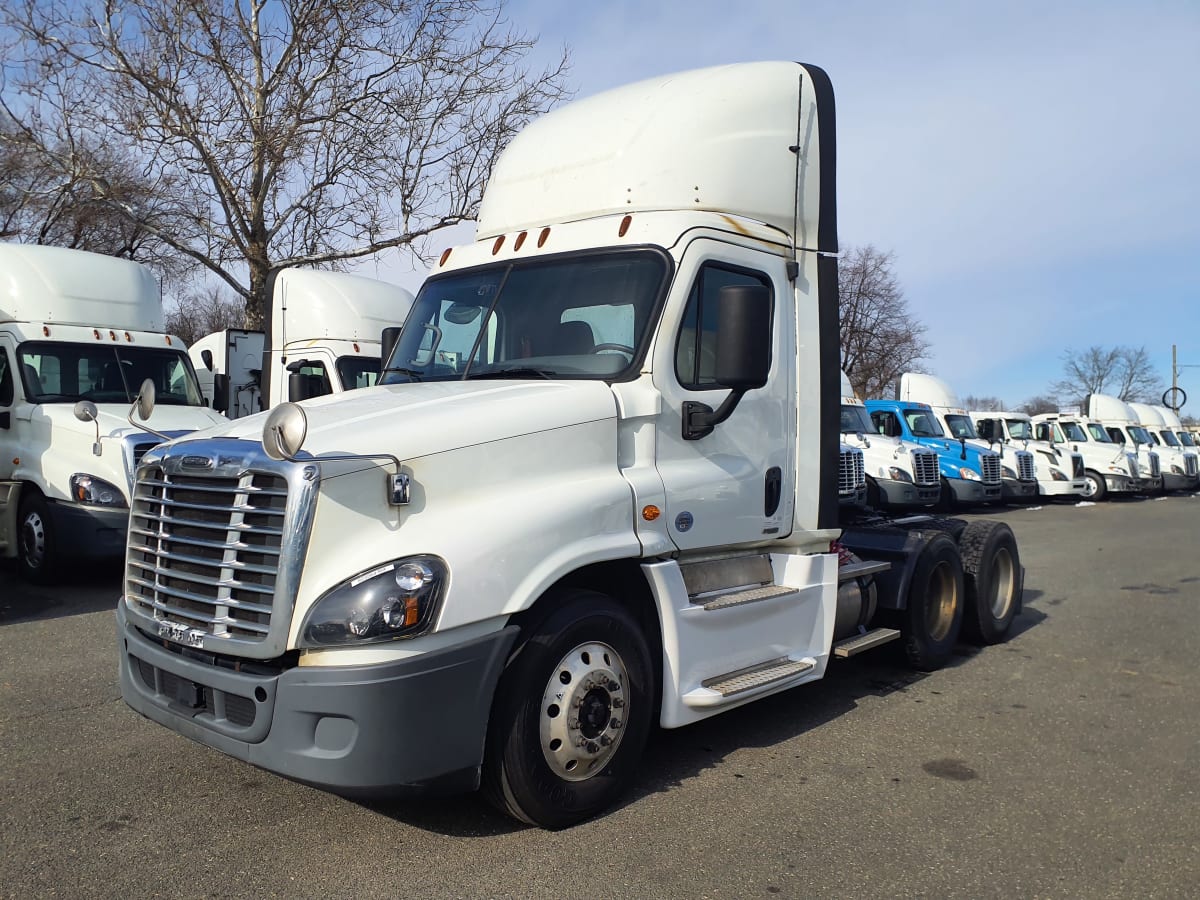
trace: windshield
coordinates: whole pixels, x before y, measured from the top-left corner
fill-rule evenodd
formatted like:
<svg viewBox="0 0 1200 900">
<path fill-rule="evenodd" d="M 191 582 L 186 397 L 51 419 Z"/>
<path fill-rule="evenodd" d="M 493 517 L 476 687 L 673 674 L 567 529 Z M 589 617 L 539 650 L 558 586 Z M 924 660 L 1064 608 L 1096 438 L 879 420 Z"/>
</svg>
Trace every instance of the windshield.
<svg viewBox="0 0 1200 900">
<path fill-rule="evenodd" d="M 1020 419 L 1006 419 L 1010 437 L 1015 440 L 1033 440 L 1034 436 L 1032 426 L 1030 420 Z"/>
<path fill-rule="evenodd" d="M 1171 431 L 1164 429 L 1156 433 L 1161 438 L 1162 442 L 1168 446 L 1175 447 L 1179 447 L 1179 441 Z M 1152 436 L 1155 436 L 1155 433 L 1151 432 Z"/>
<path fill-rule="evenodd" d="M 204 406 L 194 371 L 186 354 L 178 350 L 120 345 L 89 344 L 58 342 L 27 342 L 18 347 L 18 363 L 27 397 L 31 403 L 73 403 L 80 400 L 88 400 L 98 403 L 133 403 L 144 379 L 150 378 L 156 387 L 156 405 Z"/>
<path fill-rule="evenodd" d="M 1127 430 L 1132 438 L 1141 444 L 1149 444 L 1156 443 L 1151 438 L 1148 432 L 1142 426 L 1129 426 Z"/>
<path fill-rule="evenodd" d="M 1066 435 L 1066 439 L 1070 441 L 1075 441 L 1084 442 L 1088 441 L 1088 436 L 1082 428 L 1076 423 L 1072 422 L 1062 423 L 1062 429 Z"/>
<path fill-rule="evenodd" d="M 335 364 L 344 391 L 359 388 L 373 386 L 380 380 L 381 362 L 378 357 L 356 356 L 340 356 Z"/>
<path fill-rule="evenodd" d="M 644 352 L 657 302 L 668 275 L 668 260 L 661 252 L 649 250 L 614 250 L 541 260 L 531 260 L 470 270 L 429 280 L 420 292 L 380 381 L 386 384 L 417 381 L 477 378 L 550 378 L 615 380 L 631 372 Z"/>
<path fill-rule="evenodd" d="M 942 437 L 945 433 L 938 422 L 929 411 L 909 409 L 904 411 L 904 415 L 911 433 L 918 437 Z"/>
<path fill-rule="evenodd" d="M 874 433 L 875 429 L 864 407 L 844 403 L 841 407 L 841 433 L 857 433 L 870 434 Z"/>
<path fill-rule="evenodd" d="M 975 439 L 978 437 L 973 424 L 968 416 L 953 414 L 945 415 L 946 424 L 952 436 L 956 439 L 966 438 L 967 439 Z"/>
<path fill-rule="evenodd" d="M 1177 433 L 1179 439 L 1184 446 L 1189 447 L 1195 447 L 1196 444 L 1191 434 L 1182 431 Z"/>
<path fill-rule="evenodd" d="M 1103 426 L 1097 423 L 1087 423 L 1087 430 L 1092 439 L 1097 442 L 1108 443 L 1113 443 L 1113 440 Z"/>
</svg>

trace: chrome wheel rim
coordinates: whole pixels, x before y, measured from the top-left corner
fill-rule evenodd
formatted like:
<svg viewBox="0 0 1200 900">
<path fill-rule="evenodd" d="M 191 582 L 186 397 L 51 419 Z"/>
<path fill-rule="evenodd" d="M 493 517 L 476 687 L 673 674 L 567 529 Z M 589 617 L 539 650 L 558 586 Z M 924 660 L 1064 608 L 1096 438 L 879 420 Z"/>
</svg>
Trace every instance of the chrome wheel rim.
<svg viewBox="0 0 1200 900">
<path fill-rule="evenodd" d="M 543 694 L 539 716 L 540 742 L 545 760 L 554 774 L 567 781 L 583 781 L 600 773 L 615 753 L 623 735 L 627 712 L 627 670 L 619 654 L 609 645 L 598 642 L 586 642 L 569 651 L 552 671 Z"/>
<path fill-rule="evenodd" d="M 946 562 L 940 562 L 930 575 L 930 596 L 926 605 L 925 618 L 927 633 L 933 641 L 943 641 L 950 632 L 958 602 L 957 589 L 951 565 Z"/>
<path fill-rule="evenodd" d="M 1084 496 L 1090 498 L 1096 496 L 1098 493 L 1098 487 L 1094 479 L 1090 476 L 1085 478 L 1085 485 Z"/>
<path fill-rule="evenodd" d="M 1011 555 L 1007 549 L 1002 547 L 998 549 L 992 560 L 991 569 L 991 577 L 992 595 L 990 599 L 990 608 L 992 615 L 995 619 L 1002 619 L 1007 613 L 1013 601 L 1015 581 L 1015 565 Z"/>
<path fill-rule="evenodd" d="M 31 568 L 40 568 L 44 563 L 46 551 L 46 533 L 45 524 L 37 511 L 31 511 L 26 516 L 22 524 L 21 535 L 21 549 L 27 565 Z"/>
</svg>

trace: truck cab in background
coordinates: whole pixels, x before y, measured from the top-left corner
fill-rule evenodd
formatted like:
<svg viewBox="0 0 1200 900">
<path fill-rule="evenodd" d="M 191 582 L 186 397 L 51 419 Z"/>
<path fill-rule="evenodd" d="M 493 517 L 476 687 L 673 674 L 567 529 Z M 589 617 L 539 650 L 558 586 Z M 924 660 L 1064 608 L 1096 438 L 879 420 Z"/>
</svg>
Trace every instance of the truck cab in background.
<svg viewBox="0 0 1200 900">
<path fill-rule="evenodd" d="M 897 437 L 880 433 L 872 421 L 863 402 L 856 395 L 845 372 L 841 372 L 840 426 L 843 442 L 860 450 L 863 456 L 866 470 L 866 504 L 877 509 L 896 509 L 930 507 L 937 503 L 942 492 L 937 453 Z"/>
<path fill-rule="evenodd" d="M 265 332 L 230 328 L 198 339 L 189 351 L 206 403 L 232 419 L 259 412 L 286 401 L 296 401 L 374 385 L 380 379 L 381 335 L 385 329 L 401 326 L 414 298 L 406 289 L 377 280 L 350 274 L 304 269 L 285 269 L 275 273 Z"/>
<path fill-rule="evenodd" d="M 1191 452 L 1200 456 L 1200 446 L 1197 442 L 1194 433 L 1184 426 L 1176 411 L 1163 406 L 1154 407 L 1162 418 L 1165 424 L 1176 436 L 1185 452 Z"/>
<path fill-rule="evenodd" d="M 60 576 L 67 561 L 118 558 L 124 551 L 134 470 L 142 455 L 163 440 L 226 421 L 205 406 L 182 340 L 165 333 L 159 284 L 148 269 L 131 261 L 60 247 L 0 243 L 0 556 L 16 557 L 27 580 L 46 582 Z M 128 420 L 147 379 L 158 399 L 152 417 L 143 427 Z"/>
<path fill-rule="evenodd" d="M 1136 458 L 1138 464 L 1139 490 L 1154 493 L 1163 491 L 1163 481 L 1160 456 L 1154 450 L 1149 434 L 1140 425 L 1137 414 L 1127 403 L 1114 396 L 1092 393 L 1087 400 L 1088 417 L 1101 424 L 1113 442 L 1122 446 Z"/>
<path fill-rule="evenodd" d="M 1072 451 L 1063 451 L 1051 443 L 1037 438 L 1031 416 L 1022 412 L 971 411 L 970 415 L 980 437 L 992 446 L 999 445 L 1003 463 L 1005 448 L 1014 448 L 1029 451 L 1033 461 L 1038 493 L 1044 497 L 1083 497 L 1087 486 L 1083 456 Z M 1005 478 L 1012 478 L 1016 473 L 1011 465 L 1006 465 Z M 1024 457 L 1014 460 L 1019 464 L 1024 462 Z"/>
<path fill-rule="evenodd" d="M 1145 403 L 1131 402 L 1127 404 L 1138 418 L 1138 422 L 1149 436 L 1155 452 L 1159 455 L 1164 491 L 1194 491 L 1200 482 L 1196 452 L 1184 448 L 1178 437 L 1158 408 Z"/>
<path fill-rule="evenodd" d="M 1093 501 L 1102 499 L 1110 493 L 1133 493 L 1141 490 L 1141 477 L 1136 455 L 1120 444 L 1114 442 L 1103 425 L 1086 417 L 1068 413 L 1049 413 L 1033 416 L 1034 432 L 1038 440 L 1050 442 L 1056 448 L 1079 454 L 1083 458 L 1085 481 L 1084 498 Z"/>
</svg>

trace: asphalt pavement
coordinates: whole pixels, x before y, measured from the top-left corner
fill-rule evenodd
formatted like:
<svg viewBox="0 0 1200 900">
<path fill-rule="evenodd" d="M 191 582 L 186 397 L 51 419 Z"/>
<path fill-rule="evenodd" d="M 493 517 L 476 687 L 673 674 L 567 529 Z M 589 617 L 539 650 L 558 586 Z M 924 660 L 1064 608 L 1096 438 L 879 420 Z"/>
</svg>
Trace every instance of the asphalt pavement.
<svg viewBox="0 0 1200 900">
<path fill-rule="evenodd" d="M 1200 658 L 1200 497 L 1011 509 L 992 514 L 1014 526 L 1026 571 L 1026 608 L 1007 643 L 982 650 L 963 646 L 949 667 L 929 675 L 912 672 L 886 649 L 832 665 L 828 679 L 652 739 L 638 788 L 623 804 L 592 821 L 557 834 L 519 826 L 472 796 L 420 803 L 359 804 L 287 781 L 182 738 L 130 711 L 117 693 L 114 611 L 120 570 L 78 571 L 66 586 L 46 590 L 23 585 L 11 567 L 0 568 L 0 896 L 15 897 L 1066 897 L 1190 897 L 1200 893 L 1200 713 L 1196 660 Z"/>
</svg>

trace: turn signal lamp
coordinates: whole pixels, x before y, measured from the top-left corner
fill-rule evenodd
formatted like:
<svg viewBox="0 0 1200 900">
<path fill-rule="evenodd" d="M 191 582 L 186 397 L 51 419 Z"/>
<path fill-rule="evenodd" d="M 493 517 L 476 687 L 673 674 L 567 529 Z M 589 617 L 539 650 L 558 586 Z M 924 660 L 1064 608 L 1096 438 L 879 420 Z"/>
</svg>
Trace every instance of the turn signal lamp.
<svg viewBox="0 0 1200 900">
<path fill-rule="evenodd" d="M 657 520 L 661 516 L 661 511 L 656 505 L 646 505 L 642 511 L 642 516 L 645 521 L 650 522 Z"/>
</svg>

